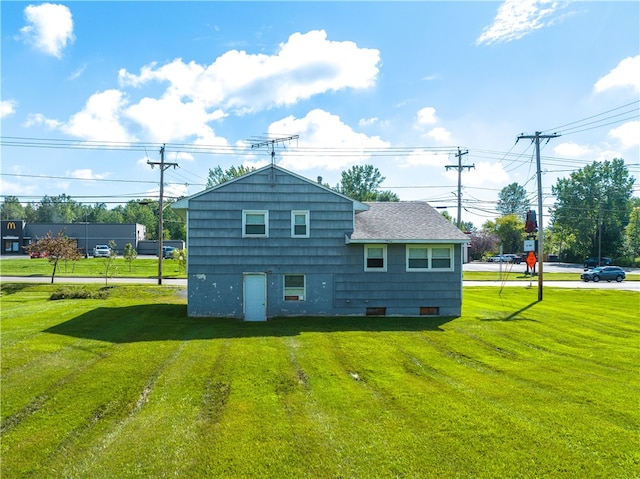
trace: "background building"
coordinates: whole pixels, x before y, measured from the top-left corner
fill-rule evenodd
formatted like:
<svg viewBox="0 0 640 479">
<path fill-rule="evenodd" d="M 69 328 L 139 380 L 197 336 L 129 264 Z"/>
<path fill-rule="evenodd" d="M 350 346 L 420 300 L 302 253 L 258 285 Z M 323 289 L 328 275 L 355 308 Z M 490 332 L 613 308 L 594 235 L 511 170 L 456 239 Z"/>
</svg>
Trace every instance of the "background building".
<svg viewBox="0 0 640 479">
<path fill-rule="evenodd" d="M 2 220 L 1 224 L 2 246 L 0 254 L 5 255 L 21 255 L 26 254 L 25 247 L 50 233 L 55 236 L 61 231 L 69 238 L 76 240 L 80 252 L 84 255 L 87 251 L 91 255 L 96 244 L 107 244 L 111 241 L 116 242 L 116 249 L 119 254 L 123 252 L 125 245 L 129 243 L 137 250 L 140 242 L 144 240 L 146 235 L 146 227 L 140 224 L 74 223 L 34 223 L 28 224 L 21 220 Z"/>
</svg>

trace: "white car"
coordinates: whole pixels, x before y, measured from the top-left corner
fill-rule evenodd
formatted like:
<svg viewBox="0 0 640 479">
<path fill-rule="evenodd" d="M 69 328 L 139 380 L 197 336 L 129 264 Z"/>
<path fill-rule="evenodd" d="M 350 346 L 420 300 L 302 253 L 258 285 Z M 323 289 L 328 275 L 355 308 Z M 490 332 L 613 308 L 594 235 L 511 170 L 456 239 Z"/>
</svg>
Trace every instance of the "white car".
<svg viewBox="0 0 640 479">
<path fill-rule="evenodd" d="M 96 245 L 94 248 L 94 257 L 109 257 L 111 254 L 111 250 L 108 245 Z"/>
</svg>

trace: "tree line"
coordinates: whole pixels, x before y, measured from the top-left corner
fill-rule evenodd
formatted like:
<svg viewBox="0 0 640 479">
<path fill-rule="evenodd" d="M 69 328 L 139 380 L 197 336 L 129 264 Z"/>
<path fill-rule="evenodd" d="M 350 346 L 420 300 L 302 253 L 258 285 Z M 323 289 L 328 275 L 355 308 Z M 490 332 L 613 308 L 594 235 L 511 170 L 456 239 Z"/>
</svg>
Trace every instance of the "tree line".
<svg viewBox="0 0 640 479">
<path fill-rule="evenodd" d="M 555 201 L 549 212 L 549 225 L 544 231 L 545 240 L 544 249 L 546 254 L 556 254 L 562 262 L 581 263 L 588 257 L 611 257 L 619 265 L 634 265 L 640 253 L 640 198 L 633 197 L 634 178 L 630 175 L 623 159 L 614 159 L 610 161 L 594 162 L 574 172 L 567 178 L 560 178 L 551 188 Z M 497 209 L 501 216 L 496 219 L 485 222 L 480 230 L 471 231 L 471 254 L 473 259 L 481 259 L 484 255 L 496 253 L 501 244 L 504 252 L 521 252 L 526 234 L 524 230 L 526 212 L 531 208 L 525 189 L 516 182 L 502 189 L 499 195 Z"/>
<path fill-rule="evenodd" d="M 604 256 L 613 258 L 619 264 L 624 264 L 625 260 L 634 261 L 640 254 L 640 199 L 633 196 L 634 179 L 629 172 L 622 158 L 609 161 L 595 162 L 573 173 L 567 178 L 560 178 L 551 188 L 556 201 L 550 210 L 549 226 L 545 230 L 545 253 L 557 254 L 562 261 L 581 263 L 587 257 Z M 138 223 L 145 225 L 148 239 L 158 239 L 158 201 L 150 199 L 132 200 L 109 210 L 104 202 L 86 206 L 65 194 L 53 197 L 45 195 L 40 202 L 23 205 L 16 196 L 6 196 L 0 208 L 0 218 L 10 220 L 22 219 L 29 223 Z M 500 216 L 494 220 L 487 220 L 479 230 L 471 222 L 462 222 L 461 229 L 470 233 L 471 241 L 470 250 L 472 259 L 481 259 L 484 255 L 497 253 L 500 244 L 505 252 L 522 252 L 525 235 L 524 226 L 526 213 L 531 207 L 525 188 L 515 182 L 500 190 L 496 208 Z M 385 178 L 373 165 L 356 165 L 342 172 L 340 182 L 334 186 L 323 185 L 358 201 L 399 201 L 399 197 L 393 192 L 380 189 Z M 168 205 L 163 211 L 163 239 L 186 239 L 186 229 L 183 220 Z M 220 166 L 209 170 L 206 188 L 211 188 L 253 171 L 252 167 L 231 167 L 224 171 Z M 449 220 L 456 221 L 445 212 Z"/>
<path fill-rule="evenodd" d="M 56 196 L 44 196 L 40 201 L 23 205 L 17 196 L 6 196 L 0 207 L 0 218 L 6 220 L 23 220 L 29 223 L 77 223 L 81 222 L 122 224 L 127 223 L 137 223 L 145 226 L 147 239 L 153 240 L 158 239 L 158 210 L 159 202 L 148 198 L 134 199 L 108 210 L 106 203 L 84 204 L 65 194 Z M 342 173 L 341 180 L 333 189 L 351 198 L 361 201 L 400 201 L 395 193 L 380 190 L 380 185 L 386 178 L 372 165 L 357 165 Z M 163 209 L 163 239 L 186 239 L 186 226 L 183 221 L 170 206 L 171 200 L 167 200 Z M 209 170 L 206 187 L 208 189 L 253 171 L 256 168 L 243 166 L 232 166 L 226 170 L 219 166 Z"/>
<path fill-rule="evenodd" d="M 92 205 L 80 203 L 66 194 L 55 196 L 45 195 L 39 202 L 23 205 L 16 196 L 6 196 L 0 208 L 0 217 L 4 220 L 17 220 L 21 219 L 29 223 L 113 223 L 117 224 L 138 223 L 146 227 L 147 239 L 153 240 L 158 238 L 158 201 L 146 198 L 131 200 L 124 204 L 108 209 L 106 203 L 96 203 Z M 186 230 L 184 222 L 169 206 L 170 200 L 163 205 L 163 239 L 186 239 Z"/>
</svg>

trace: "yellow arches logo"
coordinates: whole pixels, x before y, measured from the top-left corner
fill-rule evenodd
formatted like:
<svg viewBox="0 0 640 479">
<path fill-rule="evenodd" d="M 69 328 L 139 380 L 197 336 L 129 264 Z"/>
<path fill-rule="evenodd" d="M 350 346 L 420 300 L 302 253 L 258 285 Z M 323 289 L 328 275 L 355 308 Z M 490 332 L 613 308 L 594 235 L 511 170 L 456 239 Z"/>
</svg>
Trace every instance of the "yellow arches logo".
<svg viewBox="0 0 640 479">
<path fill-rule="evenodd" d="M 11 221 L 7 223 L 7 230 L 15 230 L 16 228 L 16 223 Z"/>
</svg>

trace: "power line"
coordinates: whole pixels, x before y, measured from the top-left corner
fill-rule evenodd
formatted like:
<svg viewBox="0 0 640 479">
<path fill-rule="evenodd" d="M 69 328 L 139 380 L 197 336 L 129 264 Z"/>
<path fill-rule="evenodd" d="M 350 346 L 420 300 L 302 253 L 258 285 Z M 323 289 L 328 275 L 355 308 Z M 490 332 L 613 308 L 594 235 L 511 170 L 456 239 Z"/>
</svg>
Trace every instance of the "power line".
<svg viewBox="0 0 640 479">
<path fill-rule="evenodd" d="M 632 105 L 640 103 L 640 100 L 636 100 L 631 102 L 609 110 L 575 121 L 562 125 L 552 128 L 546 130 L 542 130 L 542 132 L 554 131 L 557 132 L 566 127 L 592 119 L 612 112 L 618 110 L 628 107 Z M 637 112 L 638 108 L 635 109 Z"/>
<path fill-rule="evenodd" d="M 158 183 L 153 181 L 133 180 L 116 179 L 96 178 L 88 178 L 70 177 L 64 176 L 42 175 L 19 174 L 5 173 L 0 173 L 0 176 L 17 177 L 22 177 L 42 179 L 53 179 L 72 180 L 83 181 L 106 182 L 126 183 L 149 184 L 156 184 Z"/>
</svg>

